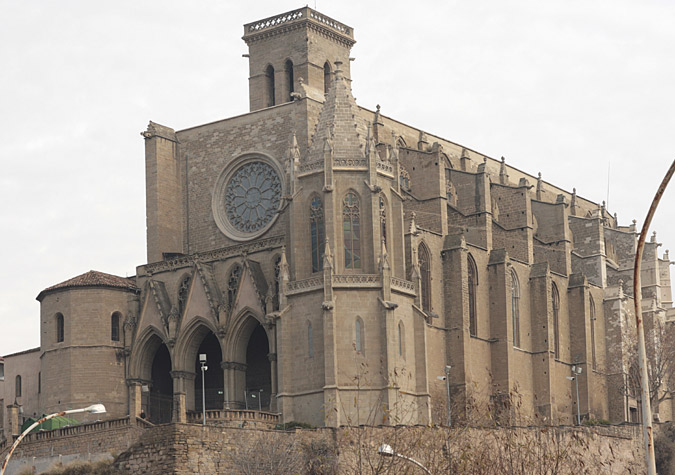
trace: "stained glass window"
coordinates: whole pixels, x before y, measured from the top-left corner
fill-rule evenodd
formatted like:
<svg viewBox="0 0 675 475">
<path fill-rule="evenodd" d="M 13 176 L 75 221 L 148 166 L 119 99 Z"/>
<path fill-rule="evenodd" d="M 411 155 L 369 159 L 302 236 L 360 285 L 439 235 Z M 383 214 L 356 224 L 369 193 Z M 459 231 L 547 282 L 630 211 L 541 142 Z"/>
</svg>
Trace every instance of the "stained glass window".
<svg viewBox="0 0 675 475">
<path fill-rule="evenodd" d="M 280 274 L 281 268 L 280 270 L 281 257 L 277 256 L 274 262 L 274 280 L 275 290 L 273 304 L 273 310 L 275 311 L 279 310 L 279 305 L 280 305 L 279 301 L 280 279 L 281 275 Z"/>
<path fill-rule="evenodd" d="M 554 355 L 556 359 L 560 359 L 560 340 L 559 317 L 560 299 L 558 289 L 554 282 L 552 285 L 552 298 L 553 320 L 554 342 Z"/>
<path fill-rule="evenodd" d="M 422 309 L 427 312 L 431 311 L 431 285 L 430 256 L 429 250 L 424 243 L 420 243 L 418 250 L 418 259 L 421 277 L 421 291 Z"/>
<path fill-rule="evenodd" d="M 361 264 L 360 253 L 361 249 L 360 244 L 360 217 L 359 200 L 356 194 L 352 192 L 348 192 L 343 201 L 343 227 L 344 235 L 345 269 L 356 269 L 361 268 Z"/>
<path fill-rule="evenodd" d="M 520 338 L 520 329 L 519 306 L 520 291 L 518 278 L 516 272 L 511 269 L 511 285 L 512 307 L 512 315 L 513 337 L 513 346 L 520 347 L 521 343 Z"/>
<path fill-rule="evenodd" d="M 312 255 L 312 272 L 318 272 L 321 270 L 324 251 L 325 232 L 324 215 L 323 205 L 321 200 L 317 195 L 311 200 L 310 211 L 310 224 Z"/>
<path fill-rule="evenodd" d="M 476 288 L 478 284 L 477 268 L 474 260 L 470 254 L 468 257 L 468 293 L 469 315 L 469 330 L 471 336 L 477 336 L 477 318 L 476 295 Z"/>
<path fill-rule="evenodd" d="M 380 221 L 381 229 L 381 239 L 384 241 L 385 247 L 387 243 L 387 233 L 386 229 L 387 227 L 386 204 L 384 197 L 380 195 L 379 200 Z"/>
</svg>

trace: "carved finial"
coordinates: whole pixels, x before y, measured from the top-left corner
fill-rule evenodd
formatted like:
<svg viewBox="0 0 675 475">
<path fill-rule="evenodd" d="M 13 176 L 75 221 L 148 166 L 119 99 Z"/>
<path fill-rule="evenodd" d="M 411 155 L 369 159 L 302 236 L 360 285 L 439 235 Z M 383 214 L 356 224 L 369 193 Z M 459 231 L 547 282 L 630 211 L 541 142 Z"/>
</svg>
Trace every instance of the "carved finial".
<svg viewBox="0 0 675 475">
<path fill-rule="evenodd" d="M 343 78 L 341 66 L 343 63 L 338 58 L 335 62 L 334 60 L 335 68 L 335 79 L 341 79 Z"/>
<path fill-rule="evenodd" d="M 663 256 L 663 260 L 668 261 L 669 261 L 669 251 L 670 250 L 666 249 Z"/>
<path fill-rule="evenodd" d="M 654 230 L 651 237 L 651 241 L 652 243 L 656 242 L 657 236 L 656 230 L 655 232 Z"/>
<path fill-rule="evenodd" d="M 323 266 L 324 270 L 331 269 L 332 269 L 333 265 L 332 259 L 332 255 L 330 247 L 328 238 L 326 238 L 325 245 L 324 253 Z"/>
<path fill-rule="evenodd" d="M 499 176 L 500 184 L 507 184 L 508 180 L 508 174 L 504 156 L 502 156 L 501 159 L 500 171 Z"/>
<path fill-rule="evenodd" d="M 536 197 L 537 201 L 542 199 L 543 188 L 543 184 L 542 175 L 540 171 L 538 174 L 536 192 Z"/>
</svg>

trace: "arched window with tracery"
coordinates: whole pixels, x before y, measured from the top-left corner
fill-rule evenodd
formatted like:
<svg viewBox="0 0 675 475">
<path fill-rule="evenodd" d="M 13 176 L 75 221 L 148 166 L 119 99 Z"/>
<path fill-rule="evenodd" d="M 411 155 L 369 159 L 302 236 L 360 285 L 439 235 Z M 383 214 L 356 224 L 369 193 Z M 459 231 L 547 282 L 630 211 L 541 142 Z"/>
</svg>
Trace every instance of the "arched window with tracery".
<svg viewBox="0 0 675 475">
<path fill-rule="evenodd" d="M 228 281 L 228 292 L 227 292 L 230 309 L 234 307 L 236 297 L 240 282 L 242 271 L 241 266 L 237 264 L 231 271 Z"/>
<path fill-rule="evenodd" d="M 521 347 L 520 316 L 519 308 L 520 290 L 519 280 L 515 271 L 516 270 L 511 269 L 511 290 L 512 312 L 513 340 L 513 347 Z"/>
<path fill-rule="evenodd" d="M 291 95 L 294 91 L 294 66 L 292 61 L 289 58 L 285 63 L 285 75 L 287 91 L 286 100 L 288 101 L 292 101 L 292 97 Z"/>
<path fill-rule="evenodd" d="M 191 276 L 188 274 L 183 277 L 179 285 L 178 292 L 178 306 L 179 314 L 182 315 L 184 314 L 186 308 L 191 279 Z"/>
<path fill-rule="evenodd" d="M 273 65 L 268 65 L 265 71 L 266 90 L 267 100 L 267 107 L 275 106 L 275 71 Z"/>
<path fill-rule="evenodd" d="M 596 310 L 594 300 L 591 294 L 590 297 L 590 325 L 591 339 L 592 361 L 592 369 L 595 370 L 597 365 L 596 354 L 595 328 L 596 318 Z"/>
<path fill-rule="evenodd" d="M 552 305 L 553 315 L 554 349 L 554 355 L 556 359 L 560 359 L 560 331 L 559 322 L 560 300 L 558 289 L 555 283 L 552 283 Z"/>
<path fill-rule="evenodd" d="M 421 290 L 420 294 L 422 309 L 426 312 L 431 312 L 431 274 L 430 253 L 428 248 L 422 241 L 418 248 L 418 260 L 420 272 L 420 280 Z"/>
<path fill-rule="evenodd" d="M 360 226 L 360 205 L 358 196 L 353 192 L 349 191 L 346 195 L 343 201 L 343 227 L 344 249 L 344 260 L 346 269 L 361 269 L 361 263 Z"/>
<path fill-rule="evenodd" d="M 330 64 L 327 60 L 324 65 L 324 94 L 327 94 L 329 90 L 331 81 L 331 68 Z"/>
<path fill-rule="evenodd" d="M 355 321 L 355 350 L 359 353 L 364 353 L 364 331 L 363 322 L 361 318 L 357 317 Z"/>
<path fill-rule="evenodd" d="M 64 340 L 65 335 L 64 322 L 64 317 L 61 313 L 57 313 L 55 317 L 56 323 L 56 339 L 57 343 L 59 342 L 63 342 Z"/>
<path fill-rule="evenodd" d="M 311 238 L 312 260 L 312 272 L 319 272 L 322 268 L 322 264 L 325 245 L 325 230 L 324 211 L 322 201 L 318 196 L 314 196 L 311 201 L 310 206 L 310 230 Z"/>
<path fill-rule="evenodd" d="M 119 312 L 114 312 L 111 316 L 111 340 L 116 342 L 120 341 L 120 316 L 121 316 Z"/>
<path fill-rule="evenodd" d="M 313 330 L 312 323 L 308 322 L 307 330 L 308 332 L 308 355 L 309 357 L 313 357 L 314 353 L 313 344 Z"/>
<path fill-rule="evenodd" d="M 401 166 L 400 169 L 399 182 L 400 180 L 400 186 L 402 190 L 409 191 L 410 189 L 410 176 L 407 170 Z"/>
<path fill-rule="evenodd" d="M 274 292 L 273 303 L 272 303 L 274 311 L 278 311 L 280 306 L 279 297 L 280 299 L 280 286 L 281 270 L 280 266 L 281 262 L 281 256 L 277 256 L 274 261 Z"/>
<path fill-rule="evenodd" d="M 387 216 L 386 201 L 383 195 L 379 195 L 379 209 L 381 233 L 381 238 L 385 245 L 387 245 Z"/>
<path fill-rule="evenodd" d="M 467 260 L 468 260 L 467 278 L 468 288 L 469 325 L 470 336 L 477 336 L 477 312 L 476 299 L 478 280 L 478 275 L 475 261 L 469 253 Z"/>
</svg>

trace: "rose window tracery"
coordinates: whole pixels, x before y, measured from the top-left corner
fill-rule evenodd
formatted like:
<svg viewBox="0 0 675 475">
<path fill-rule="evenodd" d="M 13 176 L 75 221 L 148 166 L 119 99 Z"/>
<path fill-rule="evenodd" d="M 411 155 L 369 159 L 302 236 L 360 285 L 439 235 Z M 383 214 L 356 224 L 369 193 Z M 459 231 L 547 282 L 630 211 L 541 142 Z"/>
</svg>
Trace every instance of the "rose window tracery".
<svg viewBox="0 0 675 475">
<path fill-rule="evenodd" d="M 240 167 L 232 176 L 226 186 L 225 199 L 225 206 L 227 218 L 237 230 L 247 233 L 255 232 L 265 227 L 274 217 L 281 201 L 281 182 L 279 177 L 271 166 L 262 162 L 251 162 Z"/>
</svg>

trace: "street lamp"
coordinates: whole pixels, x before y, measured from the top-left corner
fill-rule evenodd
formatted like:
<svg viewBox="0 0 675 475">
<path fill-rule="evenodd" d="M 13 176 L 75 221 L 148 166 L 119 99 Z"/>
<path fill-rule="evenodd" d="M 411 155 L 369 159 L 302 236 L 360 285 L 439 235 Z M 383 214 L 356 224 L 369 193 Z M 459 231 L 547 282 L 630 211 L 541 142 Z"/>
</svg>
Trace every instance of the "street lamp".
<svg viewBox="0 0 675 475">
<path fill-rule="evenodd" d="M 382 444 L 378 449 L 378 454 L 382 456 L 393 457 L 397 457 L 403 459 L 412 463 L 416 465 L 426 472 L 427 474 L 431 475 L 431 471 L 419 462 L 412 458 L 395 452 L 391 446 L 387 444 Z"/>
<path fill-rule="evenodd" d="M 452 424 L 451 413 L 451 403 L 450 380 L 450 374 L 451 366 L 446 364 L 445 369 L 445 376 L 437 376 L 437 379 L 446 382 L 447 399 L 447 417 L 448 415 L 447 424 L 450 428 Z"/>
<path fill-rule="evenodd" d="M 10 449 L 4 461 L 0 470 L 0 475 L 4 475 L 5 470 L 12 454 L 15 449 L 27 434 L 42 423 L 54 417 L 77 413 L 88 412 L 94 414 L 106 413 L 106 407 L 102 404 L 94 404 L 85 408 L 63 411 L 46 416 L 35 422 L 30 426 L 19 436 Z"/>
<path fill-rule="evenodd" d="M 581 425 L 580 422 L 580 413 L 579 394 L 578 381 L 578 377 L 582 372 L 582 367 L 574 365 L 572 367 L 572 372 L 575 376 L 567 376 L 566 378 L 571 381 L 575 381 L 576 389 L 576 394 L 577 416 L 577 425 Z"/>
<path fill-rule="evenodd" d="M 206 366 L 207 360 L 207 354 L 199 354 L 199 360 L 201 368 L 202 378 L 202 402 L 203 422 L 204 426 L 206 421 L 205 404 L 205 371 L 208 370 L 208 366 Z"/>
</svg>

